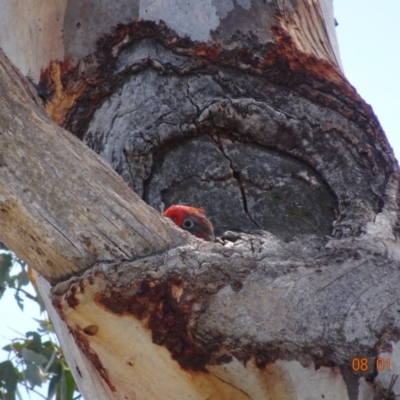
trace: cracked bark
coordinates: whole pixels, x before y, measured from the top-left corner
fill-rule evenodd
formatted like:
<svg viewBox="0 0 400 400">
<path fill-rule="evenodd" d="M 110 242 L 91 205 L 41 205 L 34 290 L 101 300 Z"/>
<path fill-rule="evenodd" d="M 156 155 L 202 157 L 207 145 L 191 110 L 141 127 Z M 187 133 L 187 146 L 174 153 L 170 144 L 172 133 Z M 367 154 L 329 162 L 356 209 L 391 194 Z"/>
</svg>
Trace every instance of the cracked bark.
<svg viewBox="0 0 400 400">
<path fill-rule="evenodd" d="M 167 22 L 158 22 L 160 2 L 125 4 L 126 12 L 135 22 L 126 21 L 123 6 L 101 0 L 102 8 L 67 0 L 64 24 L 64 62 L 46 63 L 42 79 L 55 93 L 46 111 L 72 134 L 52 124 L 21 88 L 21 79 L 4 59 L 1 68 L 2 95 L 0 192 L 4 242 L 53 284 L 52 290 L 42 277 L 39 282 L 77 382 L 87 398 L 130 398 L 293 399 L 297 398 L 372 399 L 376 383 L 386 386 L 392 371 L 374 372 L 374 360 L 379 356 L 398 360 L 399 321 L 398 166 L 375 116 L 342 75 L 334 46 L 333 19 L 326 16 L 327 2 L 287 2 L 238 1 L 200 2 L 196 13 L 181 14 L 182 25 L 176 23 L 176 16 L 192 3 L 162 8 Z M 174 202 L 204 207 L 220 238 L 213 244 L 189 237 L 157 213 Z M 371 368 L 361 375 L 350 370 L 352 357 L 369 357 Z M 93 152 L 76 139 L 73 134 L 94 150 L 123 177 L 123 181 Z M 208 16 L 201 25 L 194 23 L 200 11 Z M 221 22 L 214 28 L 213 6 Z M 188 32 L 183 34 L 186 19 L 193 21 Z M 203 39 L 208 26 L 210 39 Z"/>
</svg>

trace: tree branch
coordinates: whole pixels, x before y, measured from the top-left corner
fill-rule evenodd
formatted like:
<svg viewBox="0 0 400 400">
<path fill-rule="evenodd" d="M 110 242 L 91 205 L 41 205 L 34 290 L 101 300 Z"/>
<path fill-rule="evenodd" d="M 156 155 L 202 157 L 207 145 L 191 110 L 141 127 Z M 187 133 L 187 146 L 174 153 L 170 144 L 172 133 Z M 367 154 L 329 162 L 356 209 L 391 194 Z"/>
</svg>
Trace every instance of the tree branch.
<svg viewBox="0 0 400 400">
<path fill-rule="evenodd" d="M 133 259 L 162 251 L 187 241 L 188 236 L 177 229 L 157 212 L 145 204 L 102 159 L 71 134 L 54 124 L 34 102 L 24 79 L 9 62 L 4 54 L 0 52 L 0 84 L 3 89 L 0 95 L 1 112 L 0 120 L 0 216 L 2 223 L 1 240 L 11 249 L 47 279 L 53 282 L 87 268 L 99 260 Z"/>
</svg>

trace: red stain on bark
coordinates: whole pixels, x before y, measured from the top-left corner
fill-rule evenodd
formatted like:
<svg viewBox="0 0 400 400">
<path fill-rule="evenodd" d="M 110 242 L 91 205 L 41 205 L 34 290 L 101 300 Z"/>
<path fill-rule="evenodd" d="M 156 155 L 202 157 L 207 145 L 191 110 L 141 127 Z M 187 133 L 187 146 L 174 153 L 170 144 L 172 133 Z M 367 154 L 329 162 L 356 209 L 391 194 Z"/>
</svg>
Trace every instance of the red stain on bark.
<svg viewBox="0 0 400 400">
<path fill-rule="evenodd" d="M 140 288 L 135 295 L 126 295 L 120 291 L 118 293 L 98 294 L 95 299 L 96 302 L 115 314 L 131 314 L 140 320 L 147 319 L 146 327 L 151 330 L 153 343 L 165 346 L 170 352 L 172 356 L 182 367 L 195 371 L 206 371 L 205 366 L 218 345 L 200 344 L 192 335 L 188 325 L 192 310 L 192 306 L 195 300 L 193 295 L 183 292 L 178 301 L 174 296 L 177 287 L 184 287 L 183 281 L 176 277 L 164 282 L 146 280 L 141 283 Z"/>
<path fill-rule="evenodd" d="M 117 390 L 115 386 L 112 383 L 108 375 L 108 374 L 96 352 L 90 347 L 90 342 L 86 336 L 79 331 L 75 329 L 71 329 L 70 331 L 74 338 L 76 343 L 88 359 L 96 369 L 99 373 L 102 378 L 106 383 L 112 392 L 116 392 Z"/>
</svg>

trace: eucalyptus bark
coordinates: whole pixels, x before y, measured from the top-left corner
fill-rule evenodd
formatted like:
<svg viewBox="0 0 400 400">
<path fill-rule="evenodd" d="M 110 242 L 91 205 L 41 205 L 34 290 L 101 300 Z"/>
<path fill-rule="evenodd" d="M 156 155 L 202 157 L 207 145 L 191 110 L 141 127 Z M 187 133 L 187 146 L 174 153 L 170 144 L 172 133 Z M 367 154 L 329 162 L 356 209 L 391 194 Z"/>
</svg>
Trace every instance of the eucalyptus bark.
<svg viewBox="0 0 400 400">
<path fill-rule="evenodd" d="M 65 0 L 48 13 L 46 29 L 63 30 L 63 44 L 57 35 L 39 40 L 37 55 L 49 39 L 60 61 L 38 61 L 18 54 L 16 39 L 7 38 L 2 45 L 22 70 L 32 67 L 34 76 L 44 66 L 40 81 L 53 93 L 46 112 L 69 133 L 50 121 L 25 81 L 3 56 L 0 61 L 0 148 L 1 240 L 40 273 L 39 284 L 78 385 L 87 399 L 166 399 L 366 399 L 379 398 L 399 368 L 398 341 L 400 318 L 397 305 L 400 257 L 398 236 L 399 170 L 394 155 L 373 112 L 358 95 L 341 73 L 330 1 L 281 1 L 133 2 L 82 2 Z M 166 221 L 158 211 L 176 202 L 205 207 L 219 237 L 213 244 L 195 239 Z M 375 370 L 377 359 L 390 360 L 392 369 Z M 354 371 L 354 360 L 368 359 L 366 371 Z M 19 17 L 18 6 L 6 1 L 10 15 Z M 62 24 L 52 18 L 60 13 Z"/>
</svg>

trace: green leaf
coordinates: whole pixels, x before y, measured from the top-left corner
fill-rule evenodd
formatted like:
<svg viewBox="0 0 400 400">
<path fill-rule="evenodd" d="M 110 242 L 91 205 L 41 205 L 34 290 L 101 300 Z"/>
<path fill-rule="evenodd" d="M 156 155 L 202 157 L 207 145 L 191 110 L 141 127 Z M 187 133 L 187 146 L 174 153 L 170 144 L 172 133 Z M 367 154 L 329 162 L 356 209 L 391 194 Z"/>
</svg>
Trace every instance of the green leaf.
<svg viewBox="0 0 400 400">
<path fill-rule="evenodd" d="M 63 367 L 62 372 L 61 379 L 61 383 L 59 387 L 58 395 L 60 396 L 60 400 L 73 400 L 73 397 L 76 386 L 74 379 L 71 372 L 69 368 L 65 370 Z"/>
<path fill-rule="evenodd" d="M 77 387 L 73 376 L 70 369 L 66 370 L 65 369 L 66 380 L 67 386 L 67 395 L 66 400 L 73 400 L 74 396 L 74 393 Z"/>
<path fill-rule="evenodd" d="M 24 344 L 16 341 L 12 343 L 3 347 L 2 349 L 9 352 L 14 351 L 21 352 L 23 347 L 24 347 Z"/>
<path fill-rule="evenodd" d="M 47 333 L 52 332 L 50 333 L 55 333 L 54 327 L 50 320 L 48 319 L 39 319 L 33 318 L 40 326 L 40 329 L 39 327 L 38 332 Z"/>
<path fill-rule="evenodd" d="M 9 278 L 9 273 L 12 266 L 12 257 L 11 253 L 1 253 L 0 256 L 0 282 L 6 282 Z"/>
<path fill-rule="evenodd" d="M 0 298 L 2 297 L 8 285 L 8 283 L 10 279 L 9 273 L 12 266 L 12 258 L 11 253 L 1 253 L 0 256 Z"/>
<path fill-rule="evenodd" d="M 20 288 L 29 284 L 30 282 L 28 274 L 26 270 L 27 269 L 22 268 L 22 270 L 14 277 L 17 281 L 17 288 Z"/>
<path fill-rule="evenodd" d="M 23 311 L 24 307 L 24 301 L 19 294 L 19 291 L 17 290 L 14 295 L 15 301 L 16 299 L 17 304 L 21 311 Z"/>
<path fill-rule="evenodd" d="M 58 396 L 57 397 L 61 400 L 66 400 L 67 392 L 66 381 L 64 369 L 62 369 L 61 375 L 61 379 L 59 387 L 57 392 Z"/>
<path fill-rule="evenodd" d="M 4 398 L 7 400 L 15 400 L 15 395 L 17 387 L 18 378 L 18 374 L 11 361 L 8 360 L 0 363 L 0 386 L 2 386 L 6 389 L 7 393 L 6 393 Z"/>
<path fill-rule="evenodd" d="M 26 380 L 28 380 L 32 387 L 38 386 L 41 387 L 42 383 L 47 382 L 45 381 L 49 378 L 47 374 L 43 374 L 42 370 L 36 365 L 34 364 L 28 364 L 25 370 L 24 369 L 24 373 Z"/>
<path fill-rule="evenodd" d="M 47 398 L 47 400 L 51 400 L 57 392 L 59 388 L 61 380 L 62 374 L 62 369 L 60 364 L 57 364 L 57 369 L 51 379 L 49 383 Z"/>
<path fill-rule="evenodd" d="M 27 339 L 32 338 L 29 342 L 29 348 L 34 351 L 39 352 L 39 348 L 40 350 L 42 347 L 41 337 L 39 333 L 35 331 L 28 331 L 30 332 L 26 332 L 26 335 Z"/>
<path fill-rule="evenodd" d="M 21 354 L 26 364 L 30 364 L 41 365 L 47 363 L 48 359 L 41 354 L 35 352 L 27 348 L 23 348 L 21 352 Z"/>
</svg>

